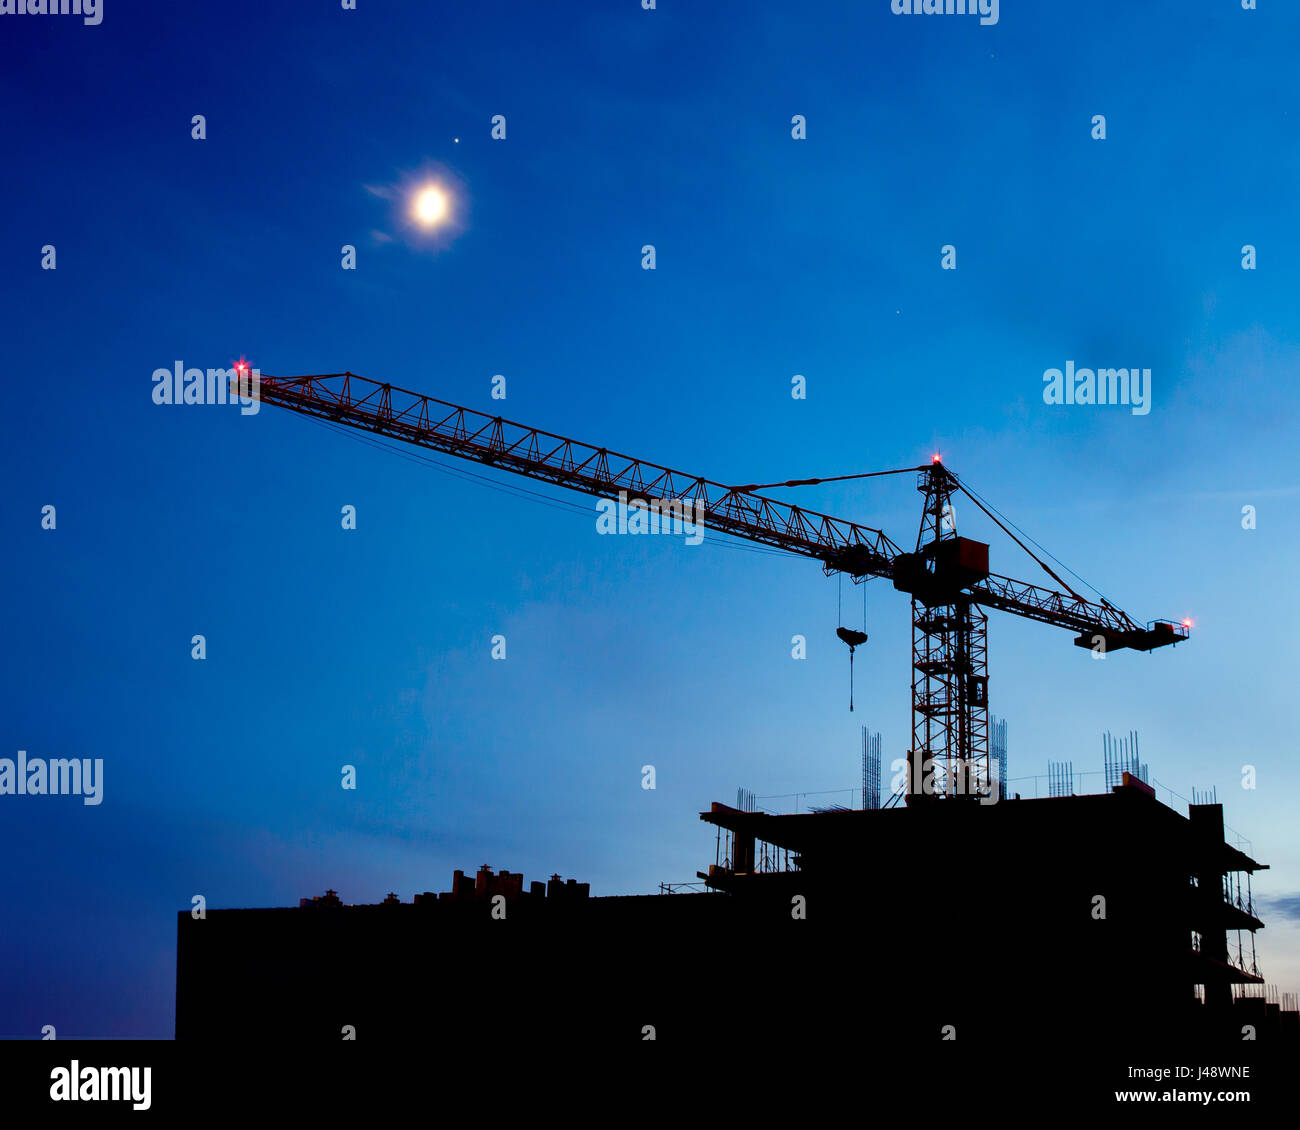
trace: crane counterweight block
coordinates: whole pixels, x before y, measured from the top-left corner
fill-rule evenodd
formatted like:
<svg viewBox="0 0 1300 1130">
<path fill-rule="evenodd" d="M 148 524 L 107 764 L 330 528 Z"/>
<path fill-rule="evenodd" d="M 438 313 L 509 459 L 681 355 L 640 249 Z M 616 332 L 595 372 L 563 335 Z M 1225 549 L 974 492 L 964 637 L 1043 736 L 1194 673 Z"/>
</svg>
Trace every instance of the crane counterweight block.
<svg viewBox="0 0 1300 1130">
<path fill-rule="evenodd" d="M 1174 645 L 1187 639 L 1189 635 L 1187 628 L 1169 621 L 1156 620 L 1146 627 L 1121 631 L 1105 627 L 1099 627 L 1085 631 L 1073 640 L 1076 646 L 1097 651 L 1100 642 L 1100 651 L 1107 652 L 1126 648 L 1148 652 L 1165 645 Z"/>
</svg>

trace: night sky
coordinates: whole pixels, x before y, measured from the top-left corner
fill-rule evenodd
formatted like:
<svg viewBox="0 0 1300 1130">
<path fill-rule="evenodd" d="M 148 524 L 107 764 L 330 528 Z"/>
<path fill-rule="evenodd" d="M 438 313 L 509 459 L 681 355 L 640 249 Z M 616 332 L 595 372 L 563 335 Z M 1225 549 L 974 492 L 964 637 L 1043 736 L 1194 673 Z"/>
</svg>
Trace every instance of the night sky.
<svg viewBox="0 0 1300 1130">
<path fill-rule="evenodd" d="M 600 894 L 652 892 L 713 862 L 714 838 L 697 813 L 745 786 L 777 808 L 844 802 L 860 782 L 860 725 L 881 730 L 888 761 L 909 743 L 909 601 L 883 581 L 865 586 L 869 644 L 856 654 L 856 713 L 848 713 L 848 654 L 836 637 L 838 586 L 812 561 L 712 539 L 598 536 L 593 503 L 471 466 L 428 467 L 276 408 L 154 404 L 154 370 L 249 361 L 270 375 L 351 371 L 730 484 L 840 475 L 943 460 L 1020 528 L 1137 620 L 1193 618 L 1188 645 L 1094 661 L 1063 630 L 990 614 L 990 709 L 1009 720 L 1010 776 L 1046 775 L 1048 760 L 1071 760 L 1087 791 L 1100 791 L 1103 731 L 1135 731 L 1165 802 L 1213 787 L 1264 872 L 1260 968 L 1284 990 L 1300 989 L 1300 786 L 1295 729 L 1300 478 L 1292 467 L 1299 407 L 1300 182 L 1296 4 L 1003 1 L 999 18 L 894 16 L 888 2 L 592 2 L 188 4 L 104 0 L 102 19 L 0 14 L 4 207 L 0 211 L 0 304 L 6 374 L 1 757 L 103 759 L 103 800 L 0 795 L 0 1037 L 172 1036 L 177 914 L 201 893 L 210 907 L 289 905 L 332 886 L 348 903 L 447 888 L 453 868 L 573 875 Z M 772 493 L 914 542 L 922 503 L 909 476 Z M 1067 365 L 1151 369 L 1151 408 L 1044 404 L 1044 372 Z M 971 507 L 957 509 L 959 531 L 991 542 L 994 571 L 1043 584 L 1050 579 Z M 450 194 L 449 222 L 429 232 L 411 223 L 411 194 L 433 182 Z M 861 628 L 863 589 L 845 584 L 843 623 Z M 971 881 L 1001 882 L 993 859 Z M 884 858 L 872 883 L 899 882 Z"/>
</svg>

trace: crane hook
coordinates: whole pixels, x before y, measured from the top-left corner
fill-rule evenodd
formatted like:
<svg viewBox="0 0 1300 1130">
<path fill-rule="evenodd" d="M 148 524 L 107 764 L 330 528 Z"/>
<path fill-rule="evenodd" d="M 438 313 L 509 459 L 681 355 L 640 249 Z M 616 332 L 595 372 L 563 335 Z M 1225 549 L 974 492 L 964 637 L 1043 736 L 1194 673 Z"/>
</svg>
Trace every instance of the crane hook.
<svg viewBox="0 0 1300 1130">
<path fill-rule="evenodd" d="M 840 626 L 836 630 L 837 636 L 849 647 L 850 657 L 850 712 L 854 710 L 853 697 L 853 658 L 856 647 L 867 642 L 869 636 L 865 633 Z"/>
</svg>

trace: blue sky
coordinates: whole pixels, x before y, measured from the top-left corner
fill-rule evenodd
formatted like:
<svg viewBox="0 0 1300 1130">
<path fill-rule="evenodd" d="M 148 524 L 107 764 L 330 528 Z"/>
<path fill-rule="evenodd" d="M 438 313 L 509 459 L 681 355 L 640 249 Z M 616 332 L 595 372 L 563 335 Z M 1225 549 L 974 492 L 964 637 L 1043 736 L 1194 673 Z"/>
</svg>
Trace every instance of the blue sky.
<svg viewBox="0 0 1300 1130">
<path fill-rule="evenodd" d="M 268 374 L 354 371 L 725 482 L 757 482 L 917 465 L 933 452 L 1048 549 L 1136 618 L 1195 618 L 1188 646 L 1094 662 L 1060 630 L 990 615 L 991 709 L 1009 720 L 1011 776 L 1045 772 L 1048 758 L 1100 771 L 1102 731 L 1138 730 L 1154 777 L 1183 794 L 1216 785 L 1228 821 L 1269 865 L 1255 893 L 1290 898 L 1292 920 L 1268 913 L 1258 955 L 1269 981 L 1300 988 L 1294 678 L 1300 651 L 1292 592 L 1300 483 L 1286 465 L 1297 432 L 1297 156 L 1292 51 L 1300 10 L 1215 3 L 1002 4 L 999 22 L 890 15 L 888 2 L 780 4 L 393 4 L 197 7 L 108 1 L 99 27 L 68 17 L 0 16 L 6 177 L 0 255 L 10 406 L 4 417 L 4 756 L 104 758 L 105 801 L 0 797 L 7 866 L 0 870 L 0 1035 L 170 1036 L 176 914 L 201 892 L 211 906 L 286 905 L 330 886 L 357 902 L 445 887 L 454 868 L 497 867 L 590 880 L 594 894 L 652 891 L 709 863 L 714 843 L 696 813 L 744 786 L 762 795 L 856 786 L 861 723 L 881 729 L 888 759 L 909 740 L 908 602 L 882 582 L 867 586 L 869 644 L 857 654 L 857 713 L 847 713 L 847 659 L 836 637 L 836 585 L 808 561 L 663 538 L 598 537 L 593 512 L 553 508 L 420 466 L 277 410 L 155 406 L 150 374 L 171 365 L 224 366 L 243 354 Z M 921 496 L 901 477 L 788 491 L 789 499 L 914 540 Z M 1042 373 L 1066 364 L 1151 368 L 1152 411 L 1043 404 Z M 406 191 L 430 176 L 455 187 L 456 230 L 431 239 L 405 223 Z M 993 570 L 1040 581 L 1034 564 L 959 506 L 961 532 L 993 541 Z M 861 590 L 852 591 L 844 619 L 860 627 Z M 357 766 L 358 789 L 340 789 L 341 765 Z M 490 400 L 492 375 L 506 375 L 507 401 Z M 342 505 L 357 507 L 358 529 L 340 529 Z M 1240 268 L 1245 243 L 1258 247 L 1258 270 Z M 957 270 L 939 269 L 944 244 L 957 247 Z M 40 529 L 42 506 L 57 506 L 57 530 Z M 791 375 L 807 377 L 807 400 L 791 399 Z"/>
</svg>

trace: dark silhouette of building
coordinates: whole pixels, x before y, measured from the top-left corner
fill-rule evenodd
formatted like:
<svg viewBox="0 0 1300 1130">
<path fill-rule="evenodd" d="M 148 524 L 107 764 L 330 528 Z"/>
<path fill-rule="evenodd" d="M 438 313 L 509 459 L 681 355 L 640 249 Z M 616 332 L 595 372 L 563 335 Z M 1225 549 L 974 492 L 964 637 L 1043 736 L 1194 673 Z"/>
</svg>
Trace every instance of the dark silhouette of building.
<svg viewBox="0 0 1300 1130">
<path fill-rule="evenodd" d="M 1107 794 L 981 803 L 948 800 L 879 809 L 774 815 L 716 804 L 700 818 L 717 828 L 718 853 L 698 892 L 590 898 L 587 885 L 553 876 L 546 885 L 507 871 L 455 872 L 450 892 L 350 907 L 327 895 L 291 909 L 208 910 L 205 920 L 179 913 L 176 1037 L 230 1040 L 260 1030 L 288 1039 L 338 1040 L 350 1026 L 358 1039 L 417 1041 L 435 1032 L 480 1048 L 571 1044 L 603 1047 L 653 1039 L 710 1051 L 806 1046 L 858 1037 L 903 1049 L 956 1039 L 963 1046 L 1153 1049 L 1239 1045 L 1249 1025 L 1260 1044 L 1299 1040 L 1298 1015 L 1233 987 L 1263 984 L 1252 958 L 1229 938 L 1263 929 L 1250 896 L 1249 876 L 1265 866 L 1224 842 L 1221 805 L 1193 805 L 1187 818 L 1158 802 L 1146 785 L 1130 777 Z M 1246 875 L 1245 901 L 1224 884 Z"/>
</svg>

